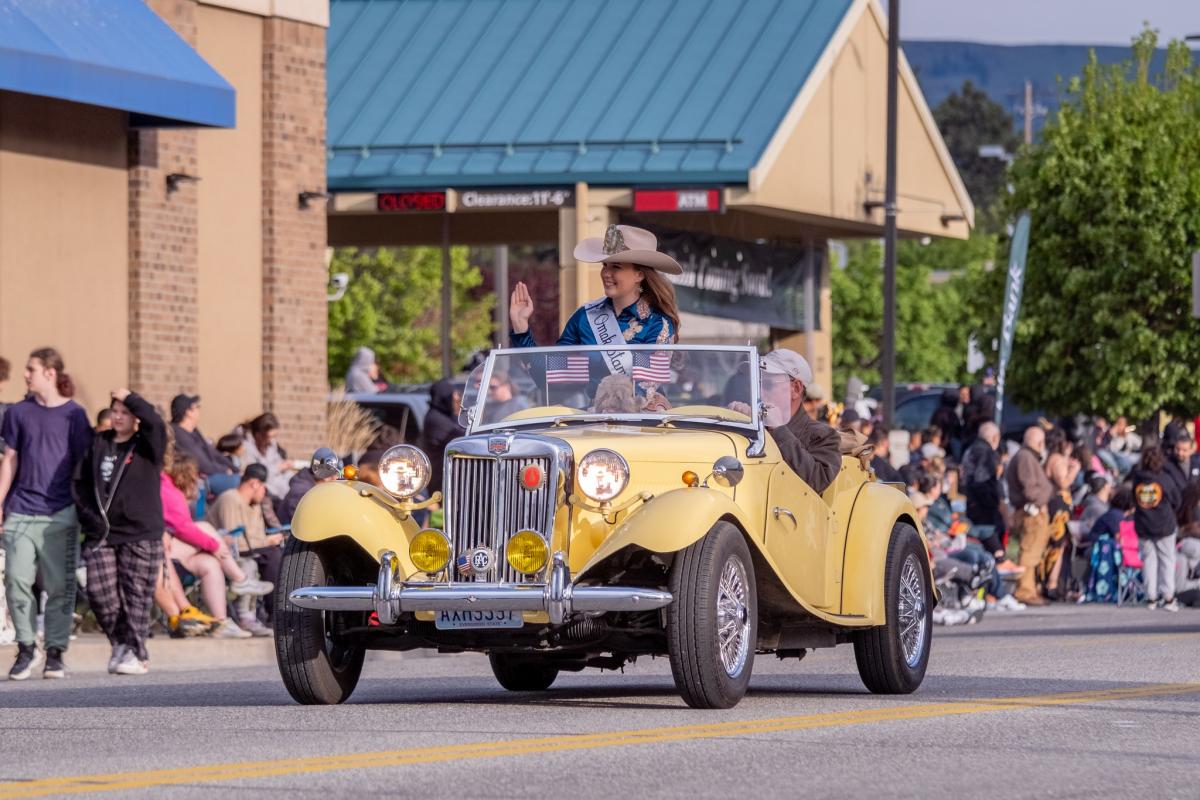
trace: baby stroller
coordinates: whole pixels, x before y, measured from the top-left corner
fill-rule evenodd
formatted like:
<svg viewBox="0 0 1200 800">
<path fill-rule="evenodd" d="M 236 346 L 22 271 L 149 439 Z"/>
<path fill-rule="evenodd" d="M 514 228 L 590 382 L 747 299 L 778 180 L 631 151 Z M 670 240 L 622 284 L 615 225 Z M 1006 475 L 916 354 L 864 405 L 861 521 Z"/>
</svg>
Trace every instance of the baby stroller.
<svg viewBox="0 0 1200 800">
<path fill-rule="evenodd" d="M 933 613 L 935 623 L 944 625 L 973 624 L 983 617 L 986 607 L 984 600 L 979 595 L 979 590 L 991 580 L 993 569 L 982 563 L 973 563 L 948 556 L 936 558 L 934 566 L 935 582 L 941 596 L 938 606 Z"/>
</svg>

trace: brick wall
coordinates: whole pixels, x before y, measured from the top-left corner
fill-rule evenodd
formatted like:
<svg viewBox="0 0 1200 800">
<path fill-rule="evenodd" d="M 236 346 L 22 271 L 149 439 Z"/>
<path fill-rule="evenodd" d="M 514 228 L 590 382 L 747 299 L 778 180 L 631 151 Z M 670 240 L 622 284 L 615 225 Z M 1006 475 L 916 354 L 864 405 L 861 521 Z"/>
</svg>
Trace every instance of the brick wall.
<svg viewBox="0 0 1200 800">
<path fill-rule="evenodd" d="M 327 393 L 326 206 L 319 199 L 303 210 L 297 204 L 300 191 L 324 191 L 326 174 L 325 133 L 325 30 L 320 27 L 278 18 L 263 20 L 263 405 L 282 420 L 281 441 L 294 457 L 305 457 L 324 437 Z"/>
<path fill-rule="evenodd" d="M 196 134 L 189 130 L 131 130 L 129 137 L 129 387 L 165 408 L 174 394 L 194 388 L 198 364 L 197 297 L 197 213 L 195 184 L 180 183 L 176 191 L 168 191 L 166 176 L 172 173 L 198 175 Z M 149 0 L 148 5 L 190 43 L 196 43 L 195 0 Z"/>
</svg>

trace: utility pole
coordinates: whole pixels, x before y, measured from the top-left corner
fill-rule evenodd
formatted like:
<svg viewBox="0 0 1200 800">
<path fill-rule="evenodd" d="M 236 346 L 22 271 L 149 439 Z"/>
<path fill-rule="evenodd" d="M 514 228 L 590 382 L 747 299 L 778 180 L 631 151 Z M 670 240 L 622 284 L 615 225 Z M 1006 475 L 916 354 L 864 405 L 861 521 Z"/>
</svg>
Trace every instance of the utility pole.
<svg viewBox="0 0 1200 800">
<path fill-rule="evenodd" d="M 893 421 L 895 393 L 895 308 L 896 298 L 895 273 L 896 266 L 897 204 L 897 102 L 898 52 L 900 0 L 888 0 L 887 110 L 886 137 L 886 175 L 885 194 L 884 265 L 883 286 L 884 292 L 882 374 L 882 410 L 883 424 L 890 428 Z"/>
<path fill-rule="evenodd" d="M 1033 140 L 1033 118 L 1034 108 L 1033 99 L 1032 82 L 1026 79 L 1025 83 L 1024 106 L 1024 140 L 1025 144 L 1032 144 Z"/>
<path fill-rule="evenodd" d="M 508 273 L 508 245 L 500 245 L 495 247 L 493 282 L 495 287 L 496 304 L 496 328 L 495 341 L 498 347 L 508 347 L 508 338 L 510 327 L 507 300 L 510 291 Z"/>
<path fill-rule="evenodd" d="M 443 213 L 442 249 L 441 323 L 442 354 L 442 373 L 444 378 L 449 378 L 453 375 L 452 358 L 451 326 L 452 320 L 452 276 L 450 246 L 450 213 Z"/>
</svg>

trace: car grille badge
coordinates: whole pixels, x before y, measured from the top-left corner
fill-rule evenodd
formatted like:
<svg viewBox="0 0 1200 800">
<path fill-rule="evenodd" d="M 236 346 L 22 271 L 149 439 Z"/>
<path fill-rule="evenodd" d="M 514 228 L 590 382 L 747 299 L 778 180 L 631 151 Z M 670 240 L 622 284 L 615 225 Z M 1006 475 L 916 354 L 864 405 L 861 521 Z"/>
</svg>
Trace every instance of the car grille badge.
<svg viewBox="0 0 1200 800">
<path fill-rule="evenodd" d="M 491 548 L 481 546 L 462 553 L 456 558 L 456 568 L 458 573 L 466 577 L 477 575 L 483 575 L 489 572 L 495 562 L 495 557 Z"/>
</svg>

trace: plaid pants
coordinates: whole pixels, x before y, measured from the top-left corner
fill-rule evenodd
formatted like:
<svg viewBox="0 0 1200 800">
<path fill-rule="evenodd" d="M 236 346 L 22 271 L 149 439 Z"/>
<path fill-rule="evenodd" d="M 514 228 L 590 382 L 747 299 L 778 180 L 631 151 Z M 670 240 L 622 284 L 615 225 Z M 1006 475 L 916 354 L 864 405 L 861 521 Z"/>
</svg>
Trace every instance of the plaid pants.
<svg viewBox="0 0 1200 800">
<path fill-rule="evenodd" d="M 112 645 L 124 644 L 142 660 L 149 660 L 146 646 L 157 576 L 163 560 L 162 538 L 151 540 L 122 544 L 86 542 L 83 547 L 83 557 L 87 570 L 87 598 L 100 624 Z"/>
</svg>

